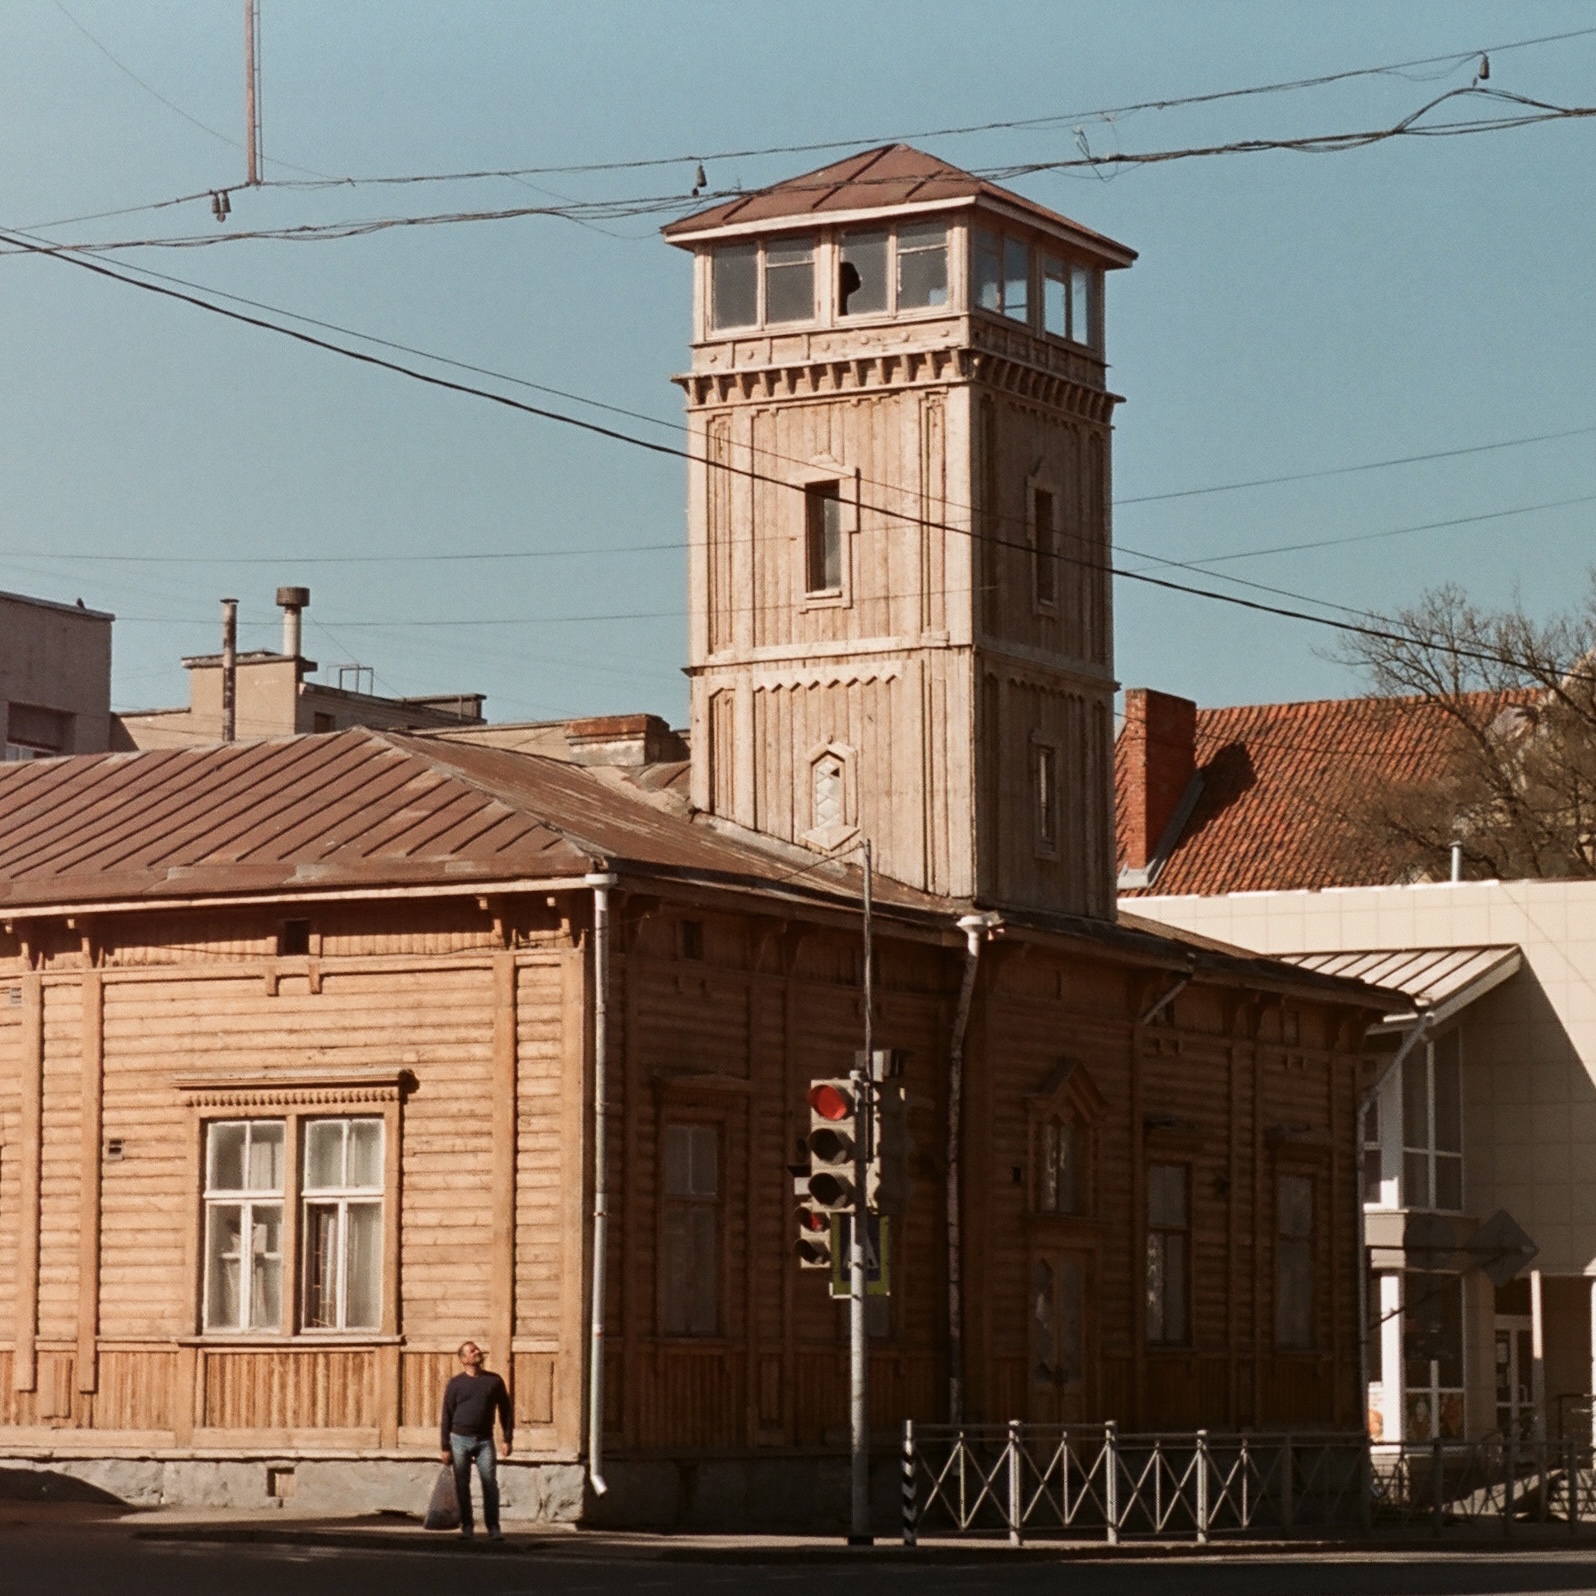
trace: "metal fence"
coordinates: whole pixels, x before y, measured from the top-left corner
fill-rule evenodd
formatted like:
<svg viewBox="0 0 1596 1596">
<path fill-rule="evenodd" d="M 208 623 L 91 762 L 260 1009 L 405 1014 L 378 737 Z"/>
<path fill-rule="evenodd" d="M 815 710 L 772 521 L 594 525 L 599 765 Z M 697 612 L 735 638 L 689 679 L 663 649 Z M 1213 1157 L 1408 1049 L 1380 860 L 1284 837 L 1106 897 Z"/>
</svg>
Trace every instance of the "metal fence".
<svg viewBox="0 0 1596 1596">
<path fill-rule="evenodd" d="M 1204 1544 L 1212 1537 L 1313 1532 L 1333 1538 L 1382 1530 L 1439 1534 L 1449 1526 L 1491 1524 L 1506 1534 L 1525 1521 L 1565 1523 L 1571 1532 L 1596 1520 L 1596 1459 L 1572 1440 L 1525 1445 L 1500 1435 L 1473 1442 L 1374 1444 L 1357 1434 L 1121 1434 L 1117 1425 L 1066 1427 L 1014 1423 L 986 1426 L 903 1425 L 902 1470 L 903 1542 L 914 1545 L 920 1533 L 1005 1534 L 1014 1545 L 1031 1536 L 1098 1538 L 1112 1544 L 1126 1537 L 1189 1538 Z"/>
</svg>

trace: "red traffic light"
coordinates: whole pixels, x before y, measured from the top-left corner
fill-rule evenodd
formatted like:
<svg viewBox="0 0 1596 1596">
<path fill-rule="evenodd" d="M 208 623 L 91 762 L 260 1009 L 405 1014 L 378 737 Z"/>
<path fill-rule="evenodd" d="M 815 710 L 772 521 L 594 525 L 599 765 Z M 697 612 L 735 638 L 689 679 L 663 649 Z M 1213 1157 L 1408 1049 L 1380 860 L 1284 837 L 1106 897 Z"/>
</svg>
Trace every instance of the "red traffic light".
<svg viewBox="0 0 1596 1596">
<path fill-rule="evenodd" d="M 850 1095 L 829 1082 L 822 1081 L 814 1084 L 807 1093 L 807 1099 L 814 1113 L 829 1121 L 840 1121 L 850 1116 L 854 1110 L 854 1104 Z"/>
</svg>

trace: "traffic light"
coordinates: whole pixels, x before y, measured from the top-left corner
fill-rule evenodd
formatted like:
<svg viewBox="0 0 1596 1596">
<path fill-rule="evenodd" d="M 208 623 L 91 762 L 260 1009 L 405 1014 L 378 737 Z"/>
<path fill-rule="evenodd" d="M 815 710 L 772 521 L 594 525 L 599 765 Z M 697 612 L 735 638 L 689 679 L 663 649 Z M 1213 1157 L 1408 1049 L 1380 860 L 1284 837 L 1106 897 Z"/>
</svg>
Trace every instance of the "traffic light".
<svg viewBox="0 0 1596 1596">
<path fill-rule="evenodd" d="M 857 1093 L 853 1082 L 846 1077 L 813 1081 L 806 1096 L 812 1116 L 808 1145 L 812 1165 L 807 1189 L 815 1208 L 826 1213 L 852 1210 L 856 1200 L 855 1171 L 856 1144 L 859 1133 Z"/>
<path fill-rule="evenodd" d="M 866 1203 L 873 1214 L 904 1215 L 908 1205 L 908 1139 L 904 1087 L 902 1079 L 887 1079 L 876 1083 L 873 1155 L 867 1168 Z"/>
<path fill-rule="evenodd" d="M 823 1270 L 830 1270 L 832 1266 L 832 1220 L 829 1214 L 818 1209 L 810 1202 L 802 1202 L 797 1207 L 796 1216 L 798 1231 L 795 1252 L 800 1268 Z"/>
</svg>

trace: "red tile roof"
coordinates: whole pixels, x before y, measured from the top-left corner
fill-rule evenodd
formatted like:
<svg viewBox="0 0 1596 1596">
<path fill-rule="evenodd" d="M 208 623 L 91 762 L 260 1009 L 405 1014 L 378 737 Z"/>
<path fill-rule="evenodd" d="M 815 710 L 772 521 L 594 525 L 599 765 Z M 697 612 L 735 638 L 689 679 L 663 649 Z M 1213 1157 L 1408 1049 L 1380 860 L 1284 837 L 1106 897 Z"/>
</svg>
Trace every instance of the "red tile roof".
<svg viewBox="0 0 1596 1596">
<path fill-rule="evenodd" d="M 1371 697 L 1198 710 L 1196 724 L 1196 765 L 1203 784 L 1197 802 L 1150 888 L 1127 890 L 1126 896 L 1222 893 L 1381 884 L 1400 879 L 1401 864 L 1364 848 L 1353 859 L 1346 843 L 1346 813 L 1372 785 L 1408 785 L 1434 771 L 1456 729 L 1440 707 L 1421 699 Z M 1115 777 L 1120 859 L 1127 859 L 1130 772 L 1122 738 L 1116 748 Z M 1504 707 L 1526 695 L 1478 694 L 1481 709 Z"/>
<path fill-rule="evenodd" d="M 864 151 L 813 171 L 720 203 L 663 227 L 664 237 L 674 239 L 767 220 L 796 220 L 889 207 L 908 207 L 962 199 L 988 199 L 1027 213 L 1045 228 L 1073 232 L 1083 244 L 1096 246 L 1113 265 L 1129 265 L 1136 252 L 1049 209 L 901 142 Z"/>
</svg>

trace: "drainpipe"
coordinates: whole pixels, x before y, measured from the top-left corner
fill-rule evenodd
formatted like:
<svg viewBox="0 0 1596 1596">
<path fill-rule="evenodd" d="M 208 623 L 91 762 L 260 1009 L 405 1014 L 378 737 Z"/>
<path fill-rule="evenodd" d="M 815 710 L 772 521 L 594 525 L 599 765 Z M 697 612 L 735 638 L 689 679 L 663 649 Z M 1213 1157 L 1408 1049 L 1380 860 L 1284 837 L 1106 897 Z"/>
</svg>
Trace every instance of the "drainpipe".
<svg viewBox="0 0 1596 1596">
<path fill-rule="evenodd" d="M 1426 1011 L 1418 1019 L 1389 1063 L 1360 1099 L 1355 1118 L 1356 1173 L 1354 1183 L 1358 1256 L 1357 1281 L 1359 1380 L 1360 1399 L 1364 1408 L 1364 1429 L 1368 1427 L 1369 1318 L 1368 1309 L 1368 1264 L 1362 1166 L 1364 1156 L 1366 1115 L 1386 1083 L 1400 1068 L 1406 1057 L 1431 1028 L 1433 1015 Z"/>
<path fill-rule="evenodd" d="M 588 1476 L 595 1494 L 602 1497 L 609 1489 L 602 1473 L 602 1447 L 604 1404 L 604 1334 L 607 1251 L 607 997 L 609 954 L 609 891 L 618 883 L 614 873 L 593 873 L 584 878 L 594 893 L 593 968 L 594 995 L 593 1008 L 593 1149 L 592 1280 L 590 1318 L 588 1399 Z"/>
<path fill-rule="evenodd" d="M 949 1052 L 946 1201 L 947 1243 L 949 1398 L 949 1423 L 963 1424 L 963 1392 L 962 1238 L 960 1164 L 964 1044 L 983 941 L 1002 924 L 999 915 L 972 913 L 955 922 L 966 938 L 964 970 L 951 1033 Z"/>
</svg>

